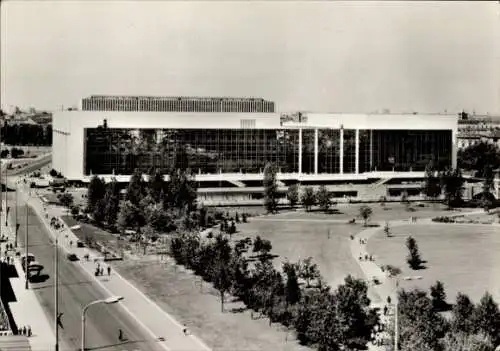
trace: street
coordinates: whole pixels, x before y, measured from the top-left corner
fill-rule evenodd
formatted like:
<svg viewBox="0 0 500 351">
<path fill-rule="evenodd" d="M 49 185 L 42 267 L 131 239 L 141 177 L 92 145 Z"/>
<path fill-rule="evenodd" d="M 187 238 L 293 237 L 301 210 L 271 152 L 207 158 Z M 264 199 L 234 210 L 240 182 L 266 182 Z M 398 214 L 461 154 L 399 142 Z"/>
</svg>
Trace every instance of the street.
<svg viewBox="0 0 500 351">
<path fill-rule="evenodd" d="M 166 350 L 154 339 L 128 314 L 118 305 L 110 305 L 100 304 L 89 308 L 86 315 L 86 349 L 91 350 Z M 71 350 L 80 349 L 81 341 L 81 313 L 83 306 L 92 301 L 108 297 L 87 273 L 83 271 L 77 262 L 69 262 L 63 250 L 59 248 L 59 312 L 64 314 L 61 319 L 63 327 L 60 331 L 60 337 L 65 340 L 60 349 L 65 351 L 64 344 Z M 49 276 L 47 280 L 37 283 L 33 283 L 29 286 L 34 290 L 50 320 L 54 320 L 54 248 L 52 238 L 34 211 L 30 207 L 28 215 L 29 252 L 35 255 L 36 259 L 44 268 L 41 273 Z M 20 248 L 24 250 L 26 223 L 26 207 L 21 203 L 23 197 L 19 196 L 19 202 L 17 210 L 18 222 L 20 226 L 18 237 Z M 9 204 L 14 204 L 15 193 L 11 192 L 9 196 Z M 15 208 L 10 210 L 10 221 L 15 221 Z M 126 341 L 120 342 L 118 337 L 121 328 Z"/>
</svg>

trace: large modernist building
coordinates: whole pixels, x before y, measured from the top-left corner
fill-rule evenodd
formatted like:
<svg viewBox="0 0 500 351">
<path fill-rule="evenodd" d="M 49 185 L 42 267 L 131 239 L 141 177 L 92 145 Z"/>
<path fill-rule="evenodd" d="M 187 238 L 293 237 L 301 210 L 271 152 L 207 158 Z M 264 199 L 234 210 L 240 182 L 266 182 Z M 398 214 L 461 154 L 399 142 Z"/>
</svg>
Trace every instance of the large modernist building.
<svg viewBox="0 0 500 351">
<path fill-rule="evenodd" d="M 397 178 L 422 179 L 424 170 L 431 160 L 439 168 L 456 167 L 457 116 L 449 115 L 341 114 L 308 113 L 299 121 L 282 122 L 278 113 L 226 113 L 119 111 L 63 111 L 55 113 L 53 120 L 53 167 L 68 179 L 86 181 L 93 175 L 108 177 L 114 175 L 120 181 L 127 181 L 131 173 L 137 168 L 147 172 L 152 168 L 167 170 L 182 161 L 195 172 L 200 189 L 223 189 L 233 193 L 249 193 L 262 186 L 263 170 L 266 162 L 274 162 L 278 170 L 279 186 L 285 187 L 293 183 L 338 185 L 339 195 L 352 194 L 352 184 L 364 184 L 368 190 Z"/>
<path fill-rule="evenodd" d="M 89 97 L 82 99 L 80 109 L 84 111 L 133 111 L 156 112 L 234 112 L 238 113 L 251 112 L 256 112 L 271 113 L 275 112 L 275 103 L 261 98 L 242 98 L 220 97 L 186 97 L 124 96 L 94 95 Z"/>
</svg>

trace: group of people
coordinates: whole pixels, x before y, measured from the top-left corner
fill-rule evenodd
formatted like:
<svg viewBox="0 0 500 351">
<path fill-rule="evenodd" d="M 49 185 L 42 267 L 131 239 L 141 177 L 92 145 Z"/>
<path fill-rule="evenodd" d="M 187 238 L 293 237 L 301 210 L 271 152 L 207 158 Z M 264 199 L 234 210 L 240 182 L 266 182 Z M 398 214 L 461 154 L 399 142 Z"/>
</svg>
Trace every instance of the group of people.
<svg viewBox="0 0 500 351">
<path fill-rule="evenodd" d="M 18 329 L 18 333 L 21 335 L 29 337 L 33 336 L 32 335 L 32 333 L 31 326 L 27 325 L 29 326 L 23 326 L 23 327 Z"/>
<path fill-rule="evenodd" d="M 96 267 L 95 276 L 103 276 L 104 274 L 104 268 L 102 267 L 101 266 L 99 262 L 98 262 Z M 111 268 L 108 264 L 107 269 L 107 273 L 109 277 L 111 274 Z"/>
<path fill-rule="evenodd" d="M 363 256 L 364 255 L 360 253 L 359 258 L 360 261 L 374 261 L 374 259 L 372 255 L 370 254 L 371 255 L 366 254 Z"/>
</svg>

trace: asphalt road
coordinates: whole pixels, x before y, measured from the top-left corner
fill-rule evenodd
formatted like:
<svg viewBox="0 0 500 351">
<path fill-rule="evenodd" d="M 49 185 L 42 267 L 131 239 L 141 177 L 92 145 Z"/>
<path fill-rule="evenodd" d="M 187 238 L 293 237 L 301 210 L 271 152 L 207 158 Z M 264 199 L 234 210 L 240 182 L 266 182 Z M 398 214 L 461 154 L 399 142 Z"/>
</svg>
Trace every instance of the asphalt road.
<svg viewBox="0 0 500 351">
<path fill-rule="evenodd" d="M 98 304 L 89 308 L 86 314 L 86 350 L 145 350 L 164 351 L 157 341 L 152 339 L 130 315 L 117 305 Z M 70 350 L 80 349 L 81 341 L 81 312 L 84 305 L 95 300 L 108 297 L 87 273 L 83 271 L 77 263 L 68 261 L 63 250 L 59 248 L 59 312 L 64 313 L 62 320 L 64 329 L 60 331 L 60 336 Z M 46 281 L 30 284 L 50 319 L 54 320 L 54 282 L 53 278 L 54 266 L 54 248 L 52 239 L 47 230 L 34 211 L 30 208 L 28 212 L 28 251 L 35 255 L 37 261 L 45 267 L 41 273 L 49 276 Z M 18 237 L 20 247 L 24 249 L 24 242 L 26 226 L 26 206 L 19 206 L 17 212 L 20 225 Z M 127 340 L 120 343 L 118 339 L 118 329 L 122 329 Z M 15 211 L 13 208 L 10 212 L 10 220 L 14 220 Z M 15 193 L 9 193 L 10 200 L 14 198 Z M 61 343 L 61 351 L 65 351 L 63 345 Z"/>
</svg>

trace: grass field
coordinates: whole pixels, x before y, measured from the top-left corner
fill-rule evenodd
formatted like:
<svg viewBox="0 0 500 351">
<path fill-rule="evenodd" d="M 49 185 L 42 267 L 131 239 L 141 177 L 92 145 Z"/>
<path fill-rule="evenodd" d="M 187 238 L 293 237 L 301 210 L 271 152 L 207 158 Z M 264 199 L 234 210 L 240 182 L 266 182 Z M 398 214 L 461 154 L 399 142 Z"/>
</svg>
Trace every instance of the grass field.
<svg viewBox="0 0 500 351">
<path fill-rule="evenodd" d="M 226 351 L 230 350 L 239 351 L 258 351 L 262 350 L 297 351 L 312 350 L 308 347 L 300 346 L 290 331 L 287 342 L 285 343 L 286 331 L 278 324 L 268 325 L 268 319 L 252 319 L 250 311 L 240 309 L 244 306 L 239 302 L 226 302 L 225 307 L 225 312 L 221 313 L 219 295 L 208 283 L 203 283 L 201 291 L 199 278 L 179 267 L 175 268 L 173 264 L 161 263 L 156 258 L 150 261 L 134 261 L 112 262 L 113 267 L 127 279 L 137 285 L 140 289 L 154 300 L 163 309 L 174 316 L 180 323 L 185 323 L 193 333 L 201 338 L 213 351 Z"/>
<path fill-rule="evenodd" d="M 368 206 L 372 209 L 373 213 L 370 220 L 373 222 L 402 219 L 408 219 L 412 216 L 423 218 L 439 216 L 446 216 L 455 215 L 467 210 L 447 210 L 445 205 L 439 204 L 425 204 L 425 207 L 419 207 L 412 205 L 415 211 L 411 212 L 406 210 L 406 207 L 400 203 L 387 203 L 383 206 L 376 204 L 342 204 L 332 207 L 335 211 L 332 213 L 326 214 L 320 211 L 311 212 L 306 214 L 302 211 L 290 212 L 282 214 L 283 218 L 300 218 L 323 219 L 337 219 L 347 221 L 356 218 L 357 222 L 363 221 L 359 217 L 359 208 L 362 206 Z"/>
<path fill-rule="evenodd" d="M 422 276 L 423 279 L 404 283 L 404 288 L 418 287 L 426 290 L 438 280 L 443 282 L 446 290 L 449 302 L 453 302 L 459 291 L 468 294 L 470 298 L 477 302 L 485 291 L 489 291 L 494 297 L 496 301 L 500 302 L 500 238 L 500 231 L 498 227 L 466 225 L 435 224 L 437 225 L 408 226 L 393 228 L 394 237 L 388 238 L 381 231 L 368 241 L 368 251 L 374 253 L 378 261 L 384 264 L 392 264 L 402 269 L 402 276 Z M 414 271 L 409 268 L 406 262 L 407 250 L 405 244 L 406 237 L 410 234 L 416 239 L 423 259 L 428 261 L 426 269 Z"/>
<path fill-rule="evenodd" d="M 362 225 L 354 225 L 331 223 L 320 221 L 311 222 L 306 217 L 299 221 L 288 221 L 284 218 L 267 217 L 267 218 L 252 219 L 246 224 L 241 224 L 237 227 L 239 232 L 233 236 L 234 241 L 248 236 L 254 238 L 258 235 L 265 239 L 270 240 L 273 246 L 272 253 L 279 255 L 274 260 L 275 266 L 281 269 L 282 262 L 287 259 L 294 262 L 311 256 L 318 265 L 321 273 L 327 283 L 334 287 L 341 283 L 349 273 L 358 278 L 365 279 L 364 275 L 356 261 L 352 256 L 350 249 L 350 236 L 362 230 Z M 374 302 L 379 300 L 378 296 L 371 290 L 369 296 Z M 302 217 L 308 216 L 302 213 Z"/>
</svg>

